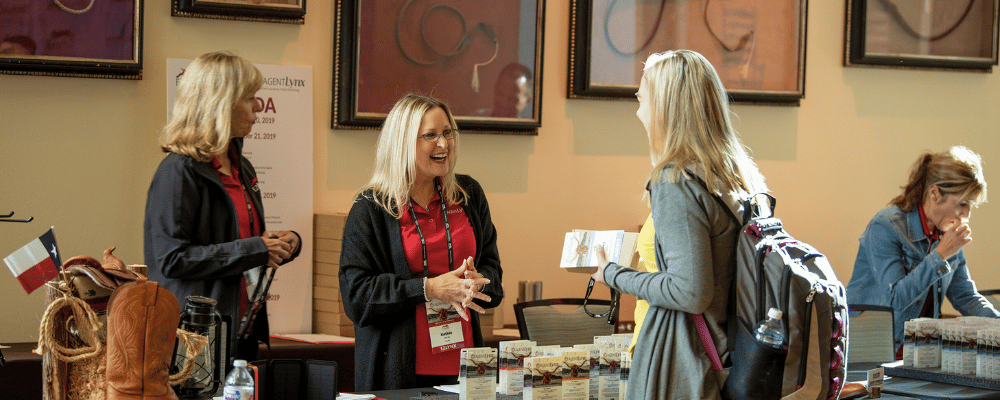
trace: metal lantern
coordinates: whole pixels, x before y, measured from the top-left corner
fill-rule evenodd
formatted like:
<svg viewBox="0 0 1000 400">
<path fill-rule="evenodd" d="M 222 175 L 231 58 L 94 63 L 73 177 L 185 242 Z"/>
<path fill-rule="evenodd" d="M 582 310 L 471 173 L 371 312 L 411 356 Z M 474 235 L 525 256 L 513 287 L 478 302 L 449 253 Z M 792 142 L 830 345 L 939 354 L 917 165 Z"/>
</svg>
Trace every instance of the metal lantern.
<svg viewBox="0 0 1000 400">
<path fill-rule="evenodd" d="M 224 366 L 226 361 L 222 356 L 224 338 L 222 328 L 222 319 L 216 308 L 217 301 L 207 297 L 191 295 L 187 297 L 187 303 L 180 316 L 179 328 L 189 332 L 203 336 L 208 339 L 208 346 L 195 358 L 194 368 L 187 379 L 173 388 L 179 398 L 192 399 L 205 399 L 212 398 L 218 391 L 221 385 L 220 366 Z M 186 352 L 186 346 L 179 340 L 176 345 L 171 365 L 171 371 L 176 372 L 182 369 L 187 359 Z"/>
</svg>

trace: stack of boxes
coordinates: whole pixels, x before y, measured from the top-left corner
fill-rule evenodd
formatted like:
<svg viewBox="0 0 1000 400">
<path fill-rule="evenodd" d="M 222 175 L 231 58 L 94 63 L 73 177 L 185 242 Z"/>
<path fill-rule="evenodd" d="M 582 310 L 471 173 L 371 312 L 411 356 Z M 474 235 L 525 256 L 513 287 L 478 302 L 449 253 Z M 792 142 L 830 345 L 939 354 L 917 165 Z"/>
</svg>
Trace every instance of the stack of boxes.
<svg viewBox="0 0 1000 400">
<path fill-rule="evenodd" d="M 332 215 L 314 214 L 313 314 L 313 333 L 353 337 L 354 333 L 353 325 L 346 315 L 340 294 L 338 272 L 344 226 L 347 214 L 336 214 Z"/>
</svg>

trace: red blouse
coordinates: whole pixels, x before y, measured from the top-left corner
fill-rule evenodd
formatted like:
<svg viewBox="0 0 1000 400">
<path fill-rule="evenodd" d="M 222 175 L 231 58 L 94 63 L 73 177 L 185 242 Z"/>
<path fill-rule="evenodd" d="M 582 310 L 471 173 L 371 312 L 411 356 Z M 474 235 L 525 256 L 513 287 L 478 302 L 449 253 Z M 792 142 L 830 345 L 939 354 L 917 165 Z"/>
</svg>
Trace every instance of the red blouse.
<svg viewBox="0 0 1000 400">
<path fill-rule="evenodd" d="M 241 239 L 261 235 L 261 219 L 250 198 L 243 186 L 240 179 L 240 157 L 231 146 L 229 154 L 231 177 L 218 170 L 223 166 L 217 157 L 213 157 L 212 164 L 221 180 L 226 192 L 233 202 L 239 226 L 239 234 Z M 241 292 L 239 306 L 239 318 L 246 314 L 249 303 L 246 280 L 242 275 L 240 284 Z"/>
<path fill-rule="evenodd" d="M 428 262 L 429 278 L 449 272 L 449 265 L 446 233 L 440 205 L 441 199 L 436 193 L 426 209 L 411 202 L 426 242 Z M 435 354 L 431 352 L 430 338 L 425 305 L 422 303 L 416 307 L 416 375 L 457 375 L 459 371 L 460 349 Z M 453 246 L 454 268 L 459 270 L 463 260 L 476 255 L 475 237 L 467 215 L 459 204 L 454 204 L 447 207 L 448 216 Z M 410 270 L 415 278 L 423 278 L 423 254 L 419 237 L 411 215 L 408 210 L 403 210 L 399 219 L 403 246 Z M 473 347 L 472 330 L 470 321 L 461 320 L 465 346 L 469 348 Z"/>
</svg>

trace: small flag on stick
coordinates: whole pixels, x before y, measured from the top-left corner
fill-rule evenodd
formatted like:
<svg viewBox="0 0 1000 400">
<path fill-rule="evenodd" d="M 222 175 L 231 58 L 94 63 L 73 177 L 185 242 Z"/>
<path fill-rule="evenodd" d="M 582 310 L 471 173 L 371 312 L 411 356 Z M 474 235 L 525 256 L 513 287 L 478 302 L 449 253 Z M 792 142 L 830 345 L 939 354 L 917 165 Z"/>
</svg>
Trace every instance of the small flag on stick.
<svg viewBox="0 0 1000 400">
<path fill-rule="evenodd" d="M 62 263 L 57 247 L 53 229 L 51 228 L 45 234 L 29 243 L 5 258 L 4 261 L 25 290 L 29 294 L 53 278 L 57 277 Z"/>
</svg>

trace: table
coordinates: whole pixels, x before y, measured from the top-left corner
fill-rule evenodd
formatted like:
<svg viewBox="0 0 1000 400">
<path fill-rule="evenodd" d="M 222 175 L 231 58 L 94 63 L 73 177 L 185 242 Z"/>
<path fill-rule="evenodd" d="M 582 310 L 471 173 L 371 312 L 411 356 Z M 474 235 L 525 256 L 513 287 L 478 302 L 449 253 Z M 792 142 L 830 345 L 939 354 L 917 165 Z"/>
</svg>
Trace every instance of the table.
<svg viewBox="0 0 1000 400">
<path fill-rule="evenodd" d="M 897 399 L 931 399 L 935 400 L 970 399 L 1000 399 L 1000 391 L 996 391 L 978 388 L 927 381 L 915 379 L 898 377 L 888 377 L 884 384 L 882 398 Z M 878 367 L 880 363 L 856 363 L 848 365 L 848 374 L 847 381 L 862 381 L 867 380 L 867 371 Z M 897 397 L 888 397 L 892 395 Z"/>
</svg>

